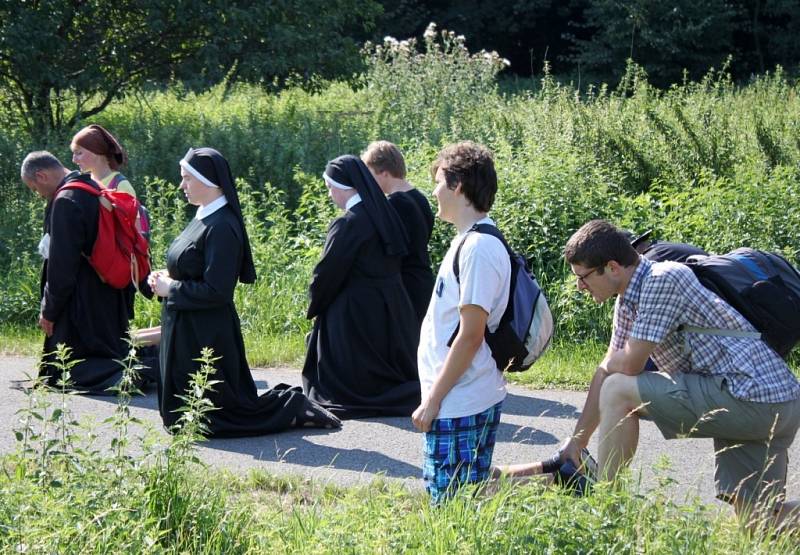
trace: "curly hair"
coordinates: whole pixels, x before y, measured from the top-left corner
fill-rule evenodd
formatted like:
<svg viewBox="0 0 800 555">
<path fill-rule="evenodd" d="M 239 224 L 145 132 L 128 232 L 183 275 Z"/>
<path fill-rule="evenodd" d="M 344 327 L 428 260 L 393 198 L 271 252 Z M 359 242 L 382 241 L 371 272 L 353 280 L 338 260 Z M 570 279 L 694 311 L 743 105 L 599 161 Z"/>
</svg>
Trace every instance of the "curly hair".
<svg viewBox="0 0 800 555">
<path fill-rule="evenodd" d="M 447 187 L 452 190 L 460 184 L 462 192 L 473 207 L 480 212 L 488 212 L 493 205 L 497 189 L 497 177 L 491 151 L 485 147 L 470 141 L 466 141 L 449 145 L 440 151 L 431 167 L 431 174 L 434 179 L 439 169 L 443 171 Z"/>
</svg>

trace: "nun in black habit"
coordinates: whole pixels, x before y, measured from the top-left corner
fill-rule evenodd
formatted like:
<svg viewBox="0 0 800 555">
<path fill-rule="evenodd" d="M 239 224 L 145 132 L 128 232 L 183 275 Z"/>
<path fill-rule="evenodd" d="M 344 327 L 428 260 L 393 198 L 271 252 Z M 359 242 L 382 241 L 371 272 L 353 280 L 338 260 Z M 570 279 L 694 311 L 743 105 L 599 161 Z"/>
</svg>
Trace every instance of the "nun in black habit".
<svg viewBox="0 0 800 555">
<path fill-rule="evenodd" d="M 151 273 L 150 284 L 156 294 L 163 298 L 160 352 L 159 408 L 165 426 L 172 427 L 181 415 L 177 410 L 183 403 L 177 396 L 185 394 L 191 375 L 199 369 L 198 358 L 203 347 L 211 347 L 215 357 L 222 357 L 215 363 L 216 371 L 212 379 L 220 380 L 208 397 L 218 409 L 208 413 L 208 426 L 211 437 L 234 437 L 258 435 L 281 431 L 294 426 L 339 427 L 340 423 L 336 417 L 306 398 L 299 387 L 291 388 L 282 384 L 259 396 L 246 359 L 240 324 L 233 297 L 236 282 L 253 283 L 256 277 L 249 241 L 228 163 L 220 153 L 210 148 L 190 149 L 181 162 L 181 187 L 190 203 L 199 206 L 196 216 L 170 246 L 167 253 L 167 270 Z"/>
<path fill-rule="evenodd" d="M 344 155 L 329 162 L 323 176 L 333 201 L 346 212 L 333 221 L 329 228 L 322 258 L 315 267 L 309 290 L 310 302 L 306 317 L 315 318 L 303 370 L 303 383 L 307 395 L 341 418 L 357 418 L 381 415 L 410 416 L 420 403 L 420 387 L 416 364 L 416 355 L 419 333 L 414 310 L 401 280 L 401 260 L 407 249 L 404 227 L 366 166 L 357 156 Z"/>
</svg>

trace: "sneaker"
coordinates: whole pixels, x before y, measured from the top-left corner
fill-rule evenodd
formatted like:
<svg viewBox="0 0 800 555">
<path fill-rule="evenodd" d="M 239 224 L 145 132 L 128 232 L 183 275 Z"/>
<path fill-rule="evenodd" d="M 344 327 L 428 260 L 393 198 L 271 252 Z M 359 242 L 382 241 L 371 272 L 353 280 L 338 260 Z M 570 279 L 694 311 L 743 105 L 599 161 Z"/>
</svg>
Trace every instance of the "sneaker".
<svg viewBox="0 0 800 555">
<path fill-rule="evenodd" d="M 580 455 L 580 461 L 573 461 L 573 465 L 578 464 L 579 470 L 593 481 L 597 481 L 598 467 L 597 462 L 587 449 L 583 448 Z M 567 438 L 551 457 L 542 462 L 544 472 L 557 473 L 562 464 L 561 459 L 562 454 L 569 440 Z"/>
<path fill-rule="evenodd" d="M 592 483 L 584 474 L 577 469 L 571 460 L 566 460 L 555 474 L 555 483 L 569 490 L 575 495 L 579 497 L 583 497 L 591 491 Z"/>
</svg>

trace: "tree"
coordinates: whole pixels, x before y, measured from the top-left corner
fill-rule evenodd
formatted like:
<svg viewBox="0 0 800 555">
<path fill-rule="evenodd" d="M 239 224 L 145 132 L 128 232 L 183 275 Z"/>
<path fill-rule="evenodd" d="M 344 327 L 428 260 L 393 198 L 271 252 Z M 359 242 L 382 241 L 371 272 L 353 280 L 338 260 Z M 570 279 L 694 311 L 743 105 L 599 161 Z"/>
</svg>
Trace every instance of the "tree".
<svg viewBox="0 0 800 555">
<path fill-rule="evenodd" d="M 369 25 L 377 10 L 374 0 L 276 0 L 268 2 L 244 0 L 3 0 L 0 4 L 0 84 L 3 103 L 30 132 L 40 134 L 72 128 L 79 121 L 102 111 L 111 101 L 152 81 L 160 84 L 172 77 L 202 77 L 202 86 L 210 86 L 229 73 L 250 80 L 266 81 L 294 73 L 311 75 L 334 61 L 357 56 L 355 44 L 339 35 L 352 27 Z"/>
<path fill-rule="evenodd" d="M 307 82 L 317 76 L 327 78 L 351 75 L 360 68 L 361 59 L 355 37 L 370 29 L 374 20 L 381 13 L 380 5 L 372 0 L 271 0 L 267 2 L 251 1 L 229 2 L 221 16 L 223 26 L 236 32 L 216 34 L 198 56 L 208 77 L 215 82 L 223 78 L 280 86 L 289 78 Z M 195 71 L 195 65 L 185 65 L 182 77 L 189 77 L 184 70 Z"/>
<path fill-rule="evenodd" d="M 708 0 L 701 2 L 693 0 L 587 0 L 584 14 L 586 25 L 592 30 L 590 38 L 575 40 L 576 49 L 573 61 L 594 72 L 603 75 L 621 74 L 625 68 L 625 60 L 629 58 L 646 69 L 651 81 L 656 84 L 665 85 L 680 81 L 685 69 L 691 78 L 699 78 L 713 66 L 719 67 L 732 50 L 737 9 L 728 0 Z"/>
<path fill-rule="evenodd" d="M 788 68 L 795 66 L 800 62 L 800 43 L 797 39 L 800 28 L 800 3 L 795 0 L 743 0 L 739 2 L 739 15 L 735 39 L 737 55 L 737 62 L 743 62 L 749 72 L 763 72 L 779 64 Z"/>
<path fill-rule="evenodd" d="M 465 36 L 471 47 L 477 49 L 495 50 L 511 61 L 511 70 L 519 74 L 530 74 L 538 72 L 542 67 L 545 59 L 552 61 L 560 59 L 570 45 L 563 35 L 570 30 L 568 26 L 571 19 L 580 16 L 569 2 L 564 0 L 497 0 L 490 2 L 479 0 L 380 0 L 385 11 L 378 21 L 377 41 L 387 34 L 400 39 L 421 35 L 429 22 L 434 22 L 440 27 Z"/>
</svg>

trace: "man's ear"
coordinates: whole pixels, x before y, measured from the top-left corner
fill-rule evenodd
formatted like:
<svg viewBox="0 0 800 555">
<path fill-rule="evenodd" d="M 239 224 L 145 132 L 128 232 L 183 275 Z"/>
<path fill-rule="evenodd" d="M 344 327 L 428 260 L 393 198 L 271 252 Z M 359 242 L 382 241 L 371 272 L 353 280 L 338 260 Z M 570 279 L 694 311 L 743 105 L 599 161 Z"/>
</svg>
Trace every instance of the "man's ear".
<svg viewBox="0 0 800 555">
<path fill-rule="evenodd" d="M 618 262 L 614 260 L 610 260 L 606 265 L 610 272 L 614 275 L 619 275 L 620 272 L 623 268 L 623 266 L 618 263 Z"/>
</svg>

